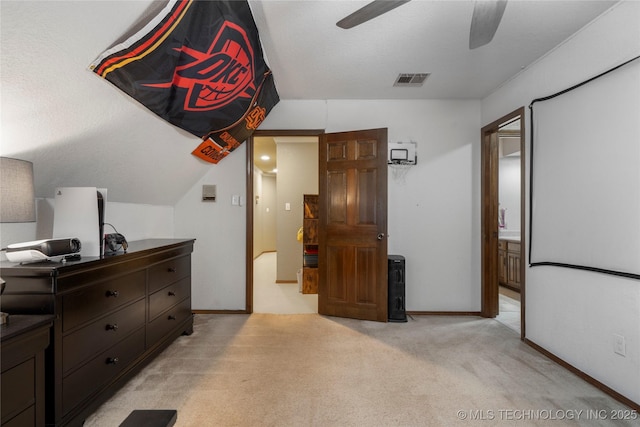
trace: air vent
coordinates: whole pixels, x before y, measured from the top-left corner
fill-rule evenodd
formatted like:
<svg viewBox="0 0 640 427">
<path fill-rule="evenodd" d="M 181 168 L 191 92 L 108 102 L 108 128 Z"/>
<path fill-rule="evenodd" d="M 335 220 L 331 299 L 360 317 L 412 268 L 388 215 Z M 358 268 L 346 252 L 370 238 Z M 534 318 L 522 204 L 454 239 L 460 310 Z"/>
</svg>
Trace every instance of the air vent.
<svg viewBox="0 0 640 427">
<path fill-rule="evenodd" d="M 405 87 L 417 87 L 422 86 L 424 82 L 429 75 L 428 73 L 403 73 L 399 75 L 394 84 L 394 86 Z"/>
</svg>

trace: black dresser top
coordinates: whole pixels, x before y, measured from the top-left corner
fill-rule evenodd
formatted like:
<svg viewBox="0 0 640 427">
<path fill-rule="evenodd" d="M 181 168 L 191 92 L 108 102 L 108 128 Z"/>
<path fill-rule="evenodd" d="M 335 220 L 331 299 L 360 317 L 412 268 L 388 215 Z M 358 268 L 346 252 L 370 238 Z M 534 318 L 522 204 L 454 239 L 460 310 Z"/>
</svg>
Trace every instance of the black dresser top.
<svg viewBox="0 0 640 427">
<path fill-rule="evenodd" d="M 100 257 L 91 257 L 85 256 L 76 260 L 68 260 L 64 262 L 60 261 L 60 257 L 53 257 L 53 260 L 28 263 L 15 263 L 4 261 L 0 264 L 0 277 L 25 276 L 41 276 L 45 275 L 56 276 L 64 272 L 71 272 L 75 270 L 82 269 L 91 268 L 93 263 L 102 267 L 129 261 L 148 256 L 159 251 L 165 251 L 185 246 L 193 246 L 195 239 L 146 239 L 144 240 L 134 241 L 128 242 L 128 248 L 126 253 L 121 250 L 112 254 L 106 254 Z"/>
</svg>

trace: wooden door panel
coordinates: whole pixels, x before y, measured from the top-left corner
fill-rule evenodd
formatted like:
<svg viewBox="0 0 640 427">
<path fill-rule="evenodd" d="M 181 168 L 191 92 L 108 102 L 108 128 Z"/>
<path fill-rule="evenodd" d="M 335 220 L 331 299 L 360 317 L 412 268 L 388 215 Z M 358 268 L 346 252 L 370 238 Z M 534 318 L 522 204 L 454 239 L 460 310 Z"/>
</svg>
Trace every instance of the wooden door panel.
<svg viewBox="0 0 640 427">
<path fill-rule="evenodd" d="M 347 177 L 345 171 L 332 171 L 327 173 L 327 197 L 329 201 L 328 223 L 335 225 L 347 223 Z"/>
<path fill-rule="evenodd" d="M 387 247 L 386 236 L 387 168 L 387 129 L 372 130 L 321 135 L 320 144 L 319 279 L 319 314 L 382 321 L 387 321 Z"/>
<path fill-rule="evenodd" d="M 353 273 L 350 268 L 352 265 L 351 259 L 352 251 L 344 247 L 327 247 L 327 252 L 328 274 L 326 278 L 328 291 L 328 299 L 334 304 L 347 303 L 349 299 L 348 292 L 348 283 L 353 280 Z"/>
<path fill-rule="evenodd" d="M 377 157 L 377 140 L 362 140 L 357 142 L 356 146 L 357 152 L 355 156 L 356 160 L 375 160 Z"/>
<path fill-rule="evenodd" d="M 338 161 L 342 161 L 347 159 L 347 141 L 332 141 L 327 144 L 326 155 L 326 161 L 329 162 Z"/>
<path fill-rule="evenodd" d="M 376 264 L 378 256 L 376 248 L 368 247 L 358 247 L 356 250 L 356 291 L 355 300 L 356 304 L 376 305 L 378 302 L 378 296 L 369 284 L 378 282 L 376 275 L 377 271 Z"/>
<path fill-rule="evenodd" d="M 358 200 L 357 204 L 359 209 L 356 225 L 377 225 L 376 211 L 377 203 L 377 189 L 376 185 L 377 181 L 377 174 L 376 169 L 362 169 L 357 171 L 357 184 L 358 182 L 357 194 Z"/>
</svg>

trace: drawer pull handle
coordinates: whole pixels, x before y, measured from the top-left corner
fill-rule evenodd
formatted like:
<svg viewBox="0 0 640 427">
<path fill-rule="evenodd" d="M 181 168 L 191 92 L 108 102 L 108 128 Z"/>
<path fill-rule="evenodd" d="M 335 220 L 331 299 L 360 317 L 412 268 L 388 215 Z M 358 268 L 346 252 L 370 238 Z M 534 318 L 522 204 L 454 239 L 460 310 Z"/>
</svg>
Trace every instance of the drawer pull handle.
<svg viewBox="0 0 640 427">
<path fill-rule="evenodd" d="M 108 364 L 115 365 L 119 362 L 119 358 L 117 357 L 113 357 L 111 358 L 107 358 L 106 363 Z"/>
<path fill-rule="evenodd" d="M 168 320 L 176 320 L 176 317 L 173 315 L 169 315 L 168 318 Z"/>
<path fill-rule="evenodd" d="M 168 270 L 169 273 L 174 273 L 178 270 L 174 267 L 169 267 Z"/>
<path fill-rule="evenodd" d="M 117 331 L 118 327 L 118 325 L 116 324 L 107 324 L 106 326 L 106 330 L 109 331 Z"/>
<path fill-rule="evenodd" d="M 176 296 L 175 292 L 171 291 L 168 291 L 168 296 Z"/>
<path fill-rule="evenodd" d="M 106 296 L 109 297 L 114 297 L 114 298 L 119 296 L 119 291 L 115 290 L 115 291 L 108 290 L 106 293 Z"/>
</svg>

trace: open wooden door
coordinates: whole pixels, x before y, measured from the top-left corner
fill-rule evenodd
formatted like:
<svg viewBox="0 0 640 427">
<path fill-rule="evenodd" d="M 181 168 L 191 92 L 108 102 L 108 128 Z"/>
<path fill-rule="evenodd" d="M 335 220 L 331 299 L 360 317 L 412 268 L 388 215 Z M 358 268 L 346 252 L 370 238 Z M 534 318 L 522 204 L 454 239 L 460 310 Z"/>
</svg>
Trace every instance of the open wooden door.
<svg viewBox="0 0 640 427">
<path fill-rule="evenodd" d="M 481 179 L 482 205 L 482 247 L 481 251 L 482 267 L 482 294 L 481 313 L 483 317 L 493 318 L 497 316 L 499 307 L 498 276 L 498 193 L 498 172 L 499 146 L 498 131 L 497 127 L 482 128 L 482 175 Z"/>
<path fill-rule="evenodd" d="M 319 263 L 318 314 L 387 322 L 387 291 L 388 287 L 387 268 L 387 128 L 320 135 L 319 149 Z"/>
</svg>

